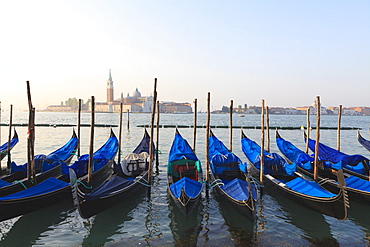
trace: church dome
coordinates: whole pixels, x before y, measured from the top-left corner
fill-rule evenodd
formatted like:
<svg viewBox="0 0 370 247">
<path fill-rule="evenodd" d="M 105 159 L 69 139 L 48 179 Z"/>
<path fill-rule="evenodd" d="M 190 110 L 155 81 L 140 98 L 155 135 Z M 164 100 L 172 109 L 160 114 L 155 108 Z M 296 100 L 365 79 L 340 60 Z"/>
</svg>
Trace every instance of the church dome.
<svg viewBox="0 0 370 247">
<path fill-rule="evenodd" d="M 139 89 L 137 87 L 136 89 L 132 96 L 135 97 L 141 97 L 141 93 L 137 90 Z"/>
</svg>

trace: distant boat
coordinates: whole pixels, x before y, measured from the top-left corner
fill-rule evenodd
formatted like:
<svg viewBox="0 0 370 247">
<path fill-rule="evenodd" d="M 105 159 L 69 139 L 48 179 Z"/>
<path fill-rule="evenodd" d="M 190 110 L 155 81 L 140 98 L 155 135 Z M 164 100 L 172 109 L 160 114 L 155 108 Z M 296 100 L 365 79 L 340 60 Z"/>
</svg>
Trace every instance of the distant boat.
<svg viewBox="0 0 370 247">
<path fill-rule="evenodd" d="M 15 129 L 14 130 L 14 134 L 11 140 L 10 141 L 10 148 L 8 151 L 8 142 L 7 142 L 0 146 L 0 161 L 6 156 L 7 156 L 12 148 L 17 144 L 19 140 L 18 135 Z"/>
<path fill-rule="evenodd" d="M 244 114 L 240 114 L 240 115 L 237 116 L 239 117 L 245 117 L 245 115 Z"/>
</svg>

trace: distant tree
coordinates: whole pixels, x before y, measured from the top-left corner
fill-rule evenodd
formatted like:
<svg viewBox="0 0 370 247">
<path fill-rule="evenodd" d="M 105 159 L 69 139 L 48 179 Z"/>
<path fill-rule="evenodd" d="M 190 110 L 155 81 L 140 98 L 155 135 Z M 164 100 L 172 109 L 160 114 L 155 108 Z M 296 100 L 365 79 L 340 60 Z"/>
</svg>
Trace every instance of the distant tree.
<svg viewBox="0 0 370 247">
<path fill-rule="evenodd" d="M 87 111 L 89 108 L 89 104 L 90 106 L 91 99 L 88 99 L 85 104 L 82 104 L 82 110 L 83 110 Z"/>
<path fill-rule="evenodd" d="M 75 98 L 69 98 L 65 103 L 66 106 L 70 106 L 74 108 L 77 108 L 78 106 L 78 100 Z"/>
<path fill-rule="evenodd" d="M 240 105 L 238 105 L 238 111 L 239 113 L 242 112 L 242 106 Z"/>
<path fill-rule="evenodd" d="M 229 107 L 225 106 L 222 106 L 222 108 L 221 112 L 229 113 L 230 111 L 229 112 Z"/>
<path fill-rule="evenodd" d="M 247 112 L 247 104 L 244 104 L 244 112 Z"/>
</svg>

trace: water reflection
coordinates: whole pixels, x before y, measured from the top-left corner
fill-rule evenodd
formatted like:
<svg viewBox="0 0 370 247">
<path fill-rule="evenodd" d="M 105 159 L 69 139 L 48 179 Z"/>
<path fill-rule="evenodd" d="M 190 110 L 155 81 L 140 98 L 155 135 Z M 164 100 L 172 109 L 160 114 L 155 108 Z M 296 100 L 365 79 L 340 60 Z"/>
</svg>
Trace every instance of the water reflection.
<svg viewBox="0 0 370 247">
<path fill-rule="evenodd" d="M 3 235 L 0 244 L 0 246 L 30 246 L 34 244 L 44 235 L 46 231 L 53 229 L 53 226 L 58 224 L 67 218 L 70 211 L 73 211 L 73 205 L 71 201 L 67 200 L 61 203 L 45 208 L 41 210 L 30 213 L 20 217 L 14 224 L 11 229 L 8 233 Z"/>
<path fill-rule="evenodd" d="M 103 246 L 108 243 L 114 240 L 112 237 L 117 234 L 122 234 L 124 230 L 123 227 L 125 222 L 133 219 L 132 213 L 139 204 L 140 203 L 148 199 L 146 191 L 146 188 L 143 188 L 127 199 L 123 201 L 111 208 L 107 210 L 100 213 L 94 217 L 88 220 L 87 226 L 88 230 L 87 236 L 83 239 L 82 246 Z"/>
<path fill-rule="evenodd" d="M 215 198 L 219 205 L 219 211 L 224 220 L 227 226 L 230 233 L 232 242 L 234 246 L 256 246 L 256 221 L 253 222 L 238 212 L 226 199 L 215 192 L 212 192 L 212 196 Z"/>
<path fill-rule="evenodd" d="M 364 240 L 367 241 L 367 246 L 370 246 L 370 220 L 369 205 L 367 205 L 356 202 L 351 201 L 351 204 L 349 210 L 349 219 L 353 221 L 355 224 L 360 226 L 362 231 L 364 232 Z"/>
<path fill-rule="evenodd" d="M 302 230 L 302 233 L 300 234 L 300 238 L 306 240 L 310 243 L 315 246 L 340 246 L 336 239 L 332 236 L 331 231 L 330 225 L 326 221 L 324 216 L 320 213 L 297 204 L 292 202 L 288 200 L 283 196 L 268 189 L 265 189 L 264 192 L 265 192 L 264 196 L 265 198 L 269 196 L 273 193 L 273 199 L 275 199 L 275 203 L 286 213 L 280 214 L 275 215 L 285 222 L 290 224 Z M 297 240 L 300 242 L 303 240 Z"/>
<path fill-rule="evenodd" d="M 174 242 L 175 246 L 197 246 L 197 242 L 199 234 L 202 229 L 203 208 L 204 208 L 202 203 L 199 203 L 192 213 L 188 216 L 185 216 L 176 205 L 174 201 L 168 195 L 168 207 L 170 212 L 168 216 L 170 220 L 170 224 L 169 225 L 172 232 Z"/>
</svg>

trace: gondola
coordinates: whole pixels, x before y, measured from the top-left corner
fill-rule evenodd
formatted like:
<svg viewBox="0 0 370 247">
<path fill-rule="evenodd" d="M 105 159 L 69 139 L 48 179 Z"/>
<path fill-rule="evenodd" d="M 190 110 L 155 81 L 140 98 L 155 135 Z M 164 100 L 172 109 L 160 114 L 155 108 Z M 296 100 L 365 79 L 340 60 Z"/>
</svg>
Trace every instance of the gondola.
<svg viewBox="0 0 370 247">
<path fill-rule="evenodd" d="M 358 177 L 364 180 L 369 180 L 369 172 L 370 174 L 369 165 L 369 159 L 361 155 L 356 154 L 354 155 L 349 155 L 328 146 L 322 143 L 319 143 L 318 148 L 318 155 L 320 160 L 326 160 L 331 162 L 333 168 L 339 169 L 343 168 L 343 171 L 347 173 Z M 315 147 L 316 141 L 306 137 L 308 136 L 306 134 L 304 131 L 304 140 L 308 142 L 308 146 L 311 151 L 315 153 Z"/>
<path fill-rule="evenodd" d="M 88 218 L 101 212 L 124 200 L 134 193 L 148 184 L 148 171 L 150 156 L 149 158 L 150 141 L 150 137 L 147 131 L 145 130 L 144 136 L 139 144 L 134 151 L 126 156 L 120 164 L 114 164 L 115 173 L 110 176 L 99 186 L 92 190 L 87 189 L 81 185 L 76 188 L 77 205 L 79 213 L 82 218 Z"/>
<path fill-rule="evenodd" d="M 34 186 L 19 192 L 0 197 L 0 222 L 11 218 L 29 213 L 57 203 L 67 199 L 72 200 L 72 188 L 71 184 L 76 181 L 69 181 L 68 175 L 76 173 L 80 178 L 80 182 L 81 186 L 87 186 L 87 174 L 88 154 L 79 157 L 79 159 L 69 166 L 64 165 L 63 170 L 64 174 L 57 177 L 51 177 L 40 183 Z M 92 183 L 90 187 L 95 188 L 103 182 L 112 170 L 113 161 L 118 149 L 118 141 L 112 130 L 110 137 L 102 147 L 93 154 L 93 166 Z"/>
<path fill-rule="evenodd" d="M 34 157 L 35 165 L 35 173 L 36 184 L 37 184 L 51 177 L 56 177 L 61 175 L 63 170 L 62 165 L 68 165 L 75 154 L 78 142 L 77 136 L 74 130 L 72 136 L 68 142 L 64 145 L 58 149 L 54 151 L 48 155 L 37 155 Z M 27 163 L 22 165 L 17 165 L 12 161 L 10 173 L 5 175 L 1 177 L 0 184 L 0 197 L 15 193 L 26 189 L 32 187 L 35 183 L 34 183 L 26 178 L 27 174 Z"/>
<path fill-rule="evenodd" d="M 201 197 L 201 193 L 204 187 L 203 175 L 200 161 L 186 140 L 182 137 L 177 128 L 176 129 L 175 135 L 169 154 L 167 169 L 167 189 L 170 196 L 175 203 L 186 216 L 191 214 L 196 206 L 197 206 Z"/>
<path fill-rule="evenodd" d="M 299 149 L 290 142 L 282 138 L 276 130 L 276 143 L 280 151 L 285 157 L 288 161 L 297 165 L 297 169 L 304 174 L 314 178 L 313 169 L 314 158 L 308 154 Z M 348 194 L 350 200 L 353 200 L 370 205 L 370 181 L 362 179 L 356 176 L 350 174 L 344 171 L 344 175 L 346 186 L 346 191 Z M 334 180 L 338 171 L 342 167 L 337 167 L 337 165 L 325 160 L 320 160 L 318 167 L 318 183 L 327 189 L 334 193 L 339 193 L 339 187 L 338 183 Z"/>
<path fill-rule="evenodd" d="M 252 182 L 251 184 L 250 179 L 246 164 L 242 162 L 240 158 L 233 153 L 231 153 L 221 141 L 210 130 L 209 144 L 209 148 L 210 176 L 210 185 L 238 211 L 252 221 L 255 221 L 256 214 L 257 187 Z"/>
<path fill-rule="evenodd" d="M 14 146 L 19 142 L 19 138 L 17 133 L 15 129 L 14 130 L 14 134 L 11 140 L 10 141 L 10 147 L 8 150 L 8 142 L 7 142 L 0 146 L 0 161 L 6 156 L 7 156 Z"/>
<path fill-rule="evenodd" d="M 370 152 L 370 141 L 365 139 L 365 137 L 364 139 L 360 133 L 360 131 L 358 131 L 358 142 L 365 148 Z"/>
<path fill-rule="evenodd" d="M 301 173 L 296 170 L 296 164 L 288 164 L 285 159 L 276 153 L 270 153 L 264 150 L 263 177 L 263 181 L 274 190 L 280 193 L 297 203 L 338 219 L 344 221 L 347 217 L 348 198 L 344 188 L 345 188 L 343 174 L 342 170 L 338 171 L 338 177 L 340 190 L 338 194 L 335 194 L 328 191 L 319 186 L 315 181 L 309 180 Z M 261 149 L 259 145 L 249 138 L 242 132 L 241 143 L 243 151 L 251 165 L 251 172 L 256 175 L 259 175 L 260 171 L 260 157 Z"/>
</svg>

